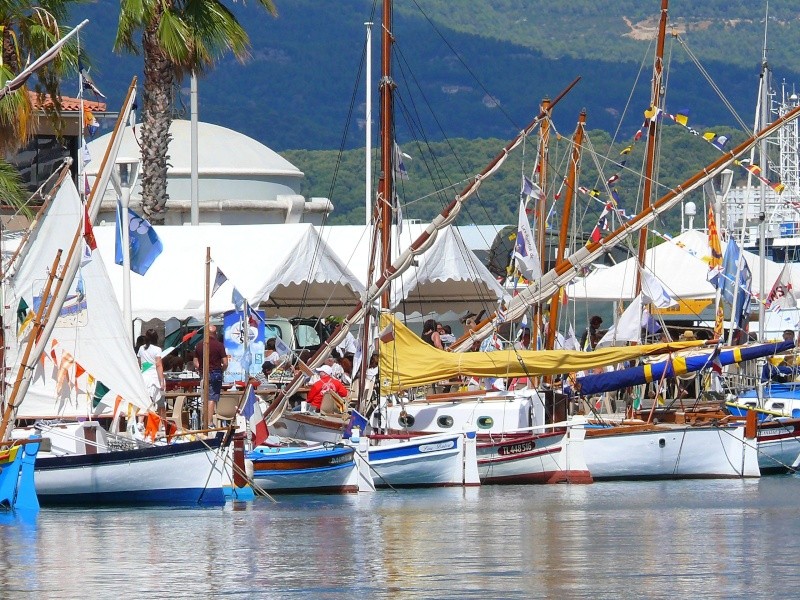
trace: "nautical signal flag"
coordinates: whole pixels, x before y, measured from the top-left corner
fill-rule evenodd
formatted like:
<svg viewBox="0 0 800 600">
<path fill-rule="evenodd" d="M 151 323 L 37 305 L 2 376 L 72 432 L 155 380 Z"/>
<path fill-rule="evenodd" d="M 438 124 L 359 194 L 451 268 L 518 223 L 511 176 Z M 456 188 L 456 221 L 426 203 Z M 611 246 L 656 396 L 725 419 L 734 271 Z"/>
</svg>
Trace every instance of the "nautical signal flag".
<svg viewBox="0 0 800 600">
<path fill-rule="evenodd" d="M 674 116 L 674 121 L 681 125 L 687 126 L 689 117 L 689 109 L 684 109 L 677 112 Z"/>
<path fill-rule="evenodd" d="M 144 275 L 163 250 L 163 245 L 152 225 L 143 217 L 128 208 L 128 218 L 130 262 L 130 269 L 139 275 Z M 116 228 L 115 261 L 118 265 L 123 265 L 122 240 L 122 205 L 118 201 L 117 206 Z"/>
<path fill-rule="evenodd" d="M 717 135 L 713 132 L 705 132 L 702 137 L 708 141 L 713 145 L 720 150 L 722 150 L 730 138 L 724 135 Z"/>
<path fill-rule="evenodd" d="M 78 59 L 79 73 L 80 71 L 82 89 L 86 90 L 87 89 L 93 92 L 96 97 L 106 99 L 106 97 L 97 87 L 89 75 L 89 71 L 84 65 L 80 53 Z"/>
<path fill-rule="evenodd" d="M 256 447 L 264 443 L 268 437 L 268 429 L 265 421 L 253 386 L 251 384 L 248 388 L 247 400 L 242 410 L 242 414 L 248 423 L 251 434 L 252 447 Z"/>
<path fill-rule="evenodd" d="M 530 227 L 525 209 L 525 201 L 520 200 L 518 227 L 514 252 L 514 256 L 517 260 L 517 268 L 528 280 L 532 281 L 541 278 L 541 263 Z"/>
<path fill-rule="evenodd" d="M 99 124 L 91 110 L 85 107 L 83 116 L 84 124 L 90 136 L 93 137 L 99 129 Z"/>
<path fill-rule="evenodd" d="M 228 279 L 226 275 L 217 267 L 212 289 L 211 296 L 213 296 L 216 292 Z"/>
<path fill-rule="evenodd" d="M 707 219 L 708 227 L 708 242 L 711 255 L 709 262 L 710 275 L 709 280 L 715 280 L 721 270 L 723 257 L 719 235 L 716 225 L 713 206 L 709 206 Z"/>
</svg>

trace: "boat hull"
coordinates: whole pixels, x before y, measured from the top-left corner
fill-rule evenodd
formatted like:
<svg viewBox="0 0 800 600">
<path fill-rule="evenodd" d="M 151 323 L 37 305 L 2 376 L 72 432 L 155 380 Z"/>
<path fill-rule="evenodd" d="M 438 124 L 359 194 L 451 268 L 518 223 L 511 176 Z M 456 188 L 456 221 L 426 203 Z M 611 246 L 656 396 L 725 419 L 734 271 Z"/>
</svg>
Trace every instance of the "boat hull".
<svg viewBox="0 0 800 600">
<path fill-rule="evenodd" d="M 477 448 L 478 470 L 482 484 L 542 484 L 565 483 L 588 484 L 594 480 L 583 455 L 583 429 L 577 429 L 571 433 L 562 430 L 538 434 L 509 434 L 498 436 L 479 438 Z"/>
<path fill-rule="evenodd" d="M 219 440 L 207 440 L 127 450 L 78 455 L 52 456 L 40 455 L 35 464 L 35 485 L 41 504 L 98 505 L 223 505 L 225 501 L 222 485 L 223 462 L 218 453 Z"/>
<path fill-rule="evenodd" d="M 454 434 L 421 436 L 403 440 L 381 440 L 381 445 L 370 446 L 368 452 L 371 466 L 376 487 L 418 487 L 459 486 L 464 484 L 464 434 Z"/>
<path fill-rule="evenodd" d="M 709 427 L 661 427 L 654 429 L 639 429 L 622 426 L 608 429 L 588 430 L 584 444 L 587 465 L 595 480 L 636 479 L 727 478 L 756 477 L 760 476 L 755 443 L 744 438 L 744 428 L 731 426 Z"/>
<path fill-rule="evenodd" d="M 253 478 L 256 485 L 270 493 L 354 493 L 359 491 L 358 468 L 352 447 L 337 446 L 333 448 L 315 446 L 306 448 L 285 448 L 259 447 L 247 454 L 247 459 L 253 462 Z"/>
<path fill-rule="evenodd" d="M 793 470 L 792 466 L 797 460 L 800 455 L 800 420 L 796 419 L 776 421 L 763 422 L 758 425 L 757 437 L 758 447 L 758 462 L 762 474 L 776 474 L 787 473 Z"/>
</svg>

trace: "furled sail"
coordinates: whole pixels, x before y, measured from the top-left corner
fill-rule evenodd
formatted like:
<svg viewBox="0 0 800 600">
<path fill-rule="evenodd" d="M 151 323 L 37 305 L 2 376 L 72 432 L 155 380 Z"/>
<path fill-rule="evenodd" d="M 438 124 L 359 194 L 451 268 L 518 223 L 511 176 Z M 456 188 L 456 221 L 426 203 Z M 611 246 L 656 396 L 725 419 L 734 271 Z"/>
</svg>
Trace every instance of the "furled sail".
<svg viewBox="0 0 800 600">
<path fill-rule="evenodd" d="M 581 395 L 588 395 L 611 391 L 698 371 L 711 367 L 715 361 L 719 366 L 727 365 L 771 355 L 789 350 L 795 345 L 792 341 L 777 342 L 756 344 L 751 346 L 740 346 L 722 349 L 715 358 L 715 350 L 704 350 L 692 355 L 671 357 L 665 360 L 611 372 L 588 375 L 577 379 Z"/>
<path fill-rule="evenodd" d="M 450 353 L 436 348 L 426 343 L 392 315 L 381 314 L 381 326 L 384 331 L 392 330 L 393 340 L 380 344 L 380 372 L 382 393 L 398 391 L 402 389 L 429 384 L 459 376 L 488 377 L 521 377 L 567 373 L 614 364 L 644 356 L 702 346 L 705 342 L 693 341 L 607 348 L 590 352 L 560 350 L 540 351 L 503 350 L 487 352 Z"/>
</svg>

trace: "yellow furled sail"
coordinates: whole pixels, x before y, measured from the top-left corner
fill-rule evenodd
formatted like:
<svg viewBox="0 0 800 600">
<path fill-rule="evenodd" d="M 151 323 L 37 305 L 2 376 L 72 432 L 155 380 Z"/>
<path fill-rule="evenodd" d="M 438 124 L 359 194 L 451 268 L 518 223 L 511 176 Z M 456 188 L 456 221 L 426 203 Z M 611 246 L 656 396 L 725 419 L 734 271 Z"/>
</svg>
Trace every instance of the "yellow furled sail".
<svg viewBox="0 0 800 600">
<path fill-rule="evenodd" d="M 381 393 L 388 393 L 450 379 L 459 376 L 486 377 L 521 377 L 558 374 L 581 371 L 614 364 L 644 356 L 687 349 L 704 345 L 704 341 L 691 341 L 605 348 L 589 352 L 561 350 L 539 351 L 507 350 L 455 353 L 440 350 L 426 343 L 390 314 L 381 314 L 380 371 Z"/>
</svg>

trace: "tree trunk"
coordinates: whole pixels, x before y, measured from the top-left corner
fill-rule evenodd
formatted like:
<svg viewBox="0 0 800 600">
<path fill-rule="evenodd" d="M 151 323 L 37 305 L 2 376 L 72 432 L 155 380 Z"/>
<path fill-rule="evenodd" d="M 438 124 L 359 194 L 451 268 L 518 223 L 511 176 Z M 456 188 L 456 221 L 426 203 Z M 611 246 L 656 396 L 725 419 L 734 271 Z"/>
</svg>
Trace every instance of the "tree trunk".
<svg viewBox="0 0 800 600">
<path fill-rule="evenodd" d="M 171 93 L 174 77 L 174 73 L 170 62 L 158 43 L 157 30 L 161 15 L 157 14 L 144 31 L 142 41 L 144 56 L 144 85 L 141 142 L 142 146 L 142 209 L 147 219 L 156 223 L 163 223 L 168 198 L 167 189 L 167 175 L 168 147 L 171 137 L 169 131 L 172 119 Z"/>
</svg>

